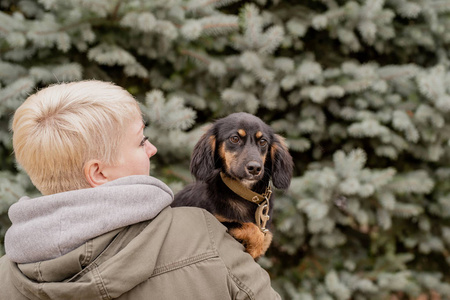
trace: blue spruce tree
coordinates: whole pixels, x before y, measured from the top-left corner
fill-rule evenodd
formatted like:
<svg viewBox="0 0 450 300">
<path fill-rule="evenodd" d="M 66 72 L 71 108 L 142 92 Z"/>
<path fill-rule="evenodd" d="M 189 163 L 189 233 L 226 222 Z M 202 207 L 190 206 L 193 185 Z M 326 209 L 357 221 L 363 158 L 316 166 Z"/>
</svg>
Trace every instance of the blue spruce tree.
<svg viewBox="0 0 450 300">
<path fill-rule="evenodd" d="M 36 193 L 27 177 L 14 162 L 9 124 L 13 111 L 36 89 L 57 82 L 96 78 L 114 82 L 128 89 L 142 104 L 142 108 L 151 124 L 146 133 L 159 150 L 153 174 L 165 180 L 176 191 L 192 180 L 188 170 L 189 157 L 193 147 L 208 123 L 231 112 L 244 111 L 258 115 L 285 137 L 295 161 L 295 177 L 288 192 L 276 196 L 274 220 L 274 241 L 266 256 L 259 261 L 271 274 L 274 287 L 286 299 L 448 299 L 450 292 L 450 221 L 450 0 L 310 0 L 306 1 L 258 0 L 250 1 L 228 0 L 91 0 L 2 0 L 0 6 L 0 237 L 9 225 L 7 208 L 22 195 Z"/>
</svg>

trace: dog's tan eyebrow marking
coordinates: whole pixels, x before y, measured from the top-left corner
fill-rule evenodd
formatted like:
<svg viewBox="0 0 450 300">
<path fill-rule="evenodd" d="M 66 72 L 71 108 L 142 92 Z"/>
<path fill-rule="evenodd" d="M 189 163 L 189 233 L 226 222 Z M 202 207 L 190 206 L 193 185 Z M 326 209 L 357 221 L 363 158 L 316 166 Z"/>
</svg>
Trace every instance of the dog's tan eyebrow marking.
<svg viewBox="0 0 450 300">
<path fill-rule="evenodd" d="M 239 128 L 238 133 L 241 137 L 245 137 L 247 133 L 246 132 L 245 130 L 241 129 L 240 130 Z"/>
<path fill-rule="evenodd" d="M 258 139 L 262 137 L 263 135 L 264 134 L 260 131 L 258 131 L 255 135 L 256 138 Z"/>
</svg>

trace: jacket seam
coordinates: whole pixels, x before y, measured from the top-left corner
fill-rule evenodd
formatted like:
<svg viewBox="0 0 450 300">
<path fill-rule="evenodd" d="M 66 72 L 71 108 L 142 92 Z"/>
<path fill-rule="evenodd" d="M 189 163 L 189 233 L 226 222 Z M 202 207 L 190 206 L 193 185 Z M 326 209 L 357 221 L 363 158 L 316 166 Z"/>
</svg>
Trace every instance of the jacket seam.
<svg viewBox="0 0 450 300">
<path fill-rule="evenodd" d="M 42 282 L 44 281 L 43 278 L 41 271 L 40 264 L 41 266 L 41 262 L 36 262 L 34 266 L 35 266 L 35 276 L 37 277 L 38 281 Z"/>
<path fill-rule="evenodd" d="M 39 283 L 38 286 L 38 295 L 44 299 L 50 299 L 43 289 L 45 284 L 46 283 Z M 26 298 L 27 296 L 22 293 Z"/>
<path fill-rule="evenodd" d="M 155 268 L 151 276 L 152 277 L 153 277 L 178 269 L 206 260 L 213 258 L 218 257 L 218 255 L 217 251 L 208 251 L 208 252 L 185 259 L 175 262 L 162 266 Z"/>
<path fill-rule="evenodd" d="M 100 272 L 98 269 L 98 264 L 97 266 L 94 262 L 95 267 L 91 270 L 93 271 L 93 275 L 96 285 L 97 286 L 99 291 L 102 298 L 103 299 L 108 299 L 106 300 L 112 299 L 109 294 L 106 286 L 104 282 Z"/>
<path fill-rule="evenodd" d="M 223 264 L 226 268 L 230 277 L 239 289 L 246 293 L 250 299 L 255 299 L 255 297 L 253 291 L 247 286 L 237 277 L 232 273 L 230 268 L 228 268 L 228 267 L 223 260 L 219 254 L 219 257 Z M 213 238 L 213 235 L 211 223 L 208 217 L 205 212 L 204 210 L 203 213 L 206 221 L 211 242 L 213 249 L 219 253 L 217 247 Z"/>
<path fill-rule="evenodd" d="M 237 285 L 239 289 L 246 293 L 249 298 L 253 300 L 254 299 L 256 299 L 252 290 L 241 281 L 238 277 L 233 274 L 229 268 L 228 269 L 227 267 L 229 276 L 232 278 L 233 282 Z"/>
<path fill-rule="evenodd" d="M 211 245 L 213 249 L 217 249 L 217 247 L 214 240 L 213 236 L 212 227 L 209 219 L 207 215 L 206 216 L 206 211 L 202 210 L 206 224 L 208 229 L 209 237 L 211 244 Z"/>
<path fill-rule="evenodd" d="M 98 255 L 96 259 L 91 262 L 88 262 L 90 261 L 84 259 L 81 263 L 87 264 L 87 265 L 83 267 L 80 271 L 67 280 L 64 281 L 68 282 L 72 282 L 76 281 L 77 278 L 79 278 L 92 271 L 96 268 L 98 267 L 98 262 L 100 258 L 109 249 L 113 243 L 117 240 L 118 236 L 122 231 L 115 236 L 114 237 L 110 244 Z M 85 248 L 85 254 L 87 255 L 88 251 L 86 245 Z M 89 254 L 90 255 L 89 260 L 92 258 L 92 253 Z M 91 249 L 91 253 L 94 250 L 92 249 Z M 92 245 L 93 247 L 93 242 Z"/>
<path fill-rule="evenodd" d="M 80 261 L 81 265 L 84 266 L 88 264 L 92 258 L 93 250 L 93 240 L 89 240 L 85 243 L 84 252 L 84 259 L 81 260 L 83 261 Z"/>
<path fill-rule="evenodd" d="M 162 266 L 155 268 L 153 273 L 152 273 L 151 277 L 154 277 L 170 271 L 182 268 L 208 259 L 215 258 L 219 257 L 219 254 L 215 245 L 215 243 L 212 237 L 213 235 L 209 221 L 204 210 L 202 211 L 208 232 L 209 236 L 210 243 L 213 249 L 204 253 L 175 262 Z"/>
</svg>

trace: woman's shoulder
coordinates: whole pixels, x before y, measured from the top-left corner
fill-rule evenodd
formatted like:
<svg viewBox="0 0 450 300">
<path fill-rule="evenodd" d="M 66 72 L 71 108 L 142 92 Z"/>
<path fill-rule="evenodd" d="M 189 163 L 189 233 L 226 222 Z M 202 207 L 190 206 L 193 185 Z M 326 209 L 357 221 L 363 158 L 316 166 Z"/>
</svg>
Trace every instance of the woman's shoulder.
<svg viewBox="0 0 450 300">
<path fill-rule="evenodd" d="M 172 223 L 174 234 L 173 245 L 177 244 L 179 246 L 178 251 L 187 253 L 191 257 L 211 259 L 218 263 L 210 270 L 215 270 L 210 273 L 208 277 L 213 278 L 218 275 L 220 267 L 226 271 L 227 276 L 235 290 L 233 293 L 242 293 L 247 295 L 251 299 L 280 299 L 278 294 L 271 288 L 270 279 L 267 272 L 261 268 L 248 253 L 246 253 L 242 244 L 238 242 L 227 232 L 227 228 L 218 221 L 216 217 L 204 209 L 189 207 L 179 207 L 175 208 L 170 208 L 169 213 L 173 215 Z"/>
<path fill-rule="evenodd" d="M 194 244 L 198 247 L 206 249 L 216 249 L 218 241 L 219 242 L 223 235 L 228 235 L 226 227 L 221 224 L 211 213 L 203 209 L 195 207 L 180 207 L 172 208 L 170 207 L 162 212 L 159 217 L 166 218 L 165 215 L 170 215 L 169 219 L 171 223 L 170 230 L 168 234 L 169 241 L 173 241 L 175 243 L 182 243 L 179 241 L 189 241 L 190 244 Z"/>
</svg>

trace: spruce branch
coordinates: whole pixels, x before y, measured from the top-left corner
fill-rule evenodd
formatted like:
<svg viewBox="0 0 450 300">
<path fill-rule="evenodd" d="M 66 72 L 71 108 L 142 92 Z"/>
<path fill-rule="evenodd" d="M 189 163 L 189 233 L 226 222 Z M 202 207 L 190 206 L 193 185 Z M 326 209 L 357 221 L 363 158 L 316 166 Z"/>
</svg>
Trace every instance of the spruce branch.
<svg viewBox="0 0 450 300">
<path fill-rule="evenodd" d="M 104 23 L 104 19 L 100 17 L 90 17 L 92 18 L 87 18 L 82 20 L 62 26 L 61 26 L 57 29 L 53 30 L 35 31 L 33 31 L 33 34 L 40 35 L 46 35 L 64 32 L 71 30 L 82 25 L 89 24 L 97 24 Z M 23 31 L 24 34 L 27 31 Z"/>
<path fill-rule="evenodd" d="M 110 13 L 111 17 L 110 16 L 111 20 L 117 20 L 118 18 L 118 12 L 123 2 L 123 0 L 118 0 L 111 14 Z"/>
<path fill-rule="evenodd" d="M 426 3 L 428 4 L 432 7 L 434 11 L 441 13 L 445 13 L 450 12 L 450 4 L 448 1 L 444 0 L 436 0 L 438 1 L 433 1 L 430 3 Z"/>
<path fill-rule="evenodd" d="M 206 0 L 202 2 L 203 1 L 197 0 L 193 0 L 195 1 L 189 1 L 191 2 L 187 5 L 182 6 L 183 9 L 187 11 L 193 11 L 207 8 L 210 6 L 216 7 L 217 8 L 228 5 L 234 2 L 238 2 L 243 0 Z"/>
<path fill-rule="evenodd" d="M 262 27 L 262 21 L 259 15 L 259 11 L 255 4 L 247 4 L 244 8 L 242 15 L 243 17 L 243 25 L 248 45 L 254 49 L 257 44 L 257 42 L 261 35 Z"/>
<path fill-rule="evenodd" d="M 206 56 L 194 51 L 186 49 L 181 49 L 179 50 L 180 54 L 185 55 L 203 63 L 208 66 L 211 62 L 211 60 Z"/>
<path fill-rule="evenodd" d="M 230 22 L 226 23 L 219 23 L 203 24 L 202 26 L 204 31 L 208 33 L 214 33 L 217 35 L 224 33 L 225 33 L 236 30 L 240 27 L 239 26 L 237 22 Z"/>
<path fill-rule="evenodd" d="M 325 274 L 326 274 L 325 268 L 322 265 L 316 257 L 312 256 L 310 256 L 310 259 L 313 264 L 320 273 L 324 275 Z"/>
<path fill-rule="evenodd" d="M 18 79 L 13 83 L 0 91 L 0 102 L 5 102 L 16 97 L 21 97 L 19 96 L 26 95 L 34 86 L 34 81 L 31 79 L 27 77 L 23 77 Z"/>
<path fill-rule="evenodd" d="M 23 195 L 20 195 L 14 192 L 11 188 L 7 187 L 4 188 L 6 192 L 10 193 L 14 198 L 18 199 Z"/>
<path fill-rule="evenodd" d="M 262 44 L 260 45 L 259 52 L 265 54 L 270 54 L 272 53 L 278 48 L 282 41 L 284 37 L 284 31 L 282 27 L 278 26 L 272 26 L 264 35 Z"/>
</svg>

